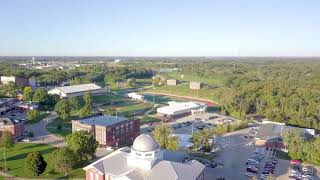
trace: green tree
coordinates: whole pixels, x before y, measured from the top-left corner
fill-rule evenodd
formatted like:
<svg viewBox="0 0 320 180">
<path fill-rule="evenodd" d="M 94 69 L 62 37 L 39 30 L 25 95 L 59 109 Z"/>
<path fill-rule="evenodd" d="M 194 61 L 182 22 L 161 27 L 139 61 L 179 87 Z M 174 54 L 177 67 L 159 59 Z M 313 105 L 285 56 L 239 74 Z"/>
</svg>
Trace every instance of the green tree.
<svg viewBox="0 0 320 180">
<path fill-rule="evenodd" d="M 98 146 L 98 143 L 93 135 L 86 131 L 77 131 L 67 136 L 67 140 L 68 148 L 73 151 L 74 155 L 75 153 L 75 158 L 79 160 L 81 163 L 85 160 L 89 160 L 93 158 L 95 153 Z"/>
<path fill-rule="evenodd" d="M 3 152 L 4 159 L 5 165 L 5 171 L 7 171 L 6 156 L 6 152 L 14 147 L 14 139 L 12 133 L 8 131 L 4 131 L 1 137 L 0 138 L 0 150 L 4 151 Z"/>
<path fill-rule="evenodd" d="M 67 176 L 68 176 L 72 170 L 72 168 L 75 162 L 74 157 L 74 155 L 72 151 L 65 147 L 63 148 L 59 148 L 52 152 L 51 157 L 52 161 L 52 165 L 55 171 L 59 173 L 64 173 L 66 177 Z"/>
<path fill-rule="evenodd" d="M 79 115 L 81 118 L 91 115 L 92 110 L 91 106 L 86 104 L 86 105 L 83 106 L 80 110 Z"/>
<path fill-rule="evenodd" d="M 78 110 L 80 106 L 80 105 L 79 101 L 77 97 L 72 97 L 70 98 L 69 99 L 69 103 L 73 110 Z"/>
<path fill-rule="evenodd" d="M 48 95 L 45 89 L 41 88 L 40 88 L 36 90 L 33 97 L 33 101 L 34 101 L 38 102 L 42 104 L 46 102 L 44 101 L 48 99 L 47 98 Z"/>
<path fill-rule="evenodd" d="M 172 136 L 172 132 L 173 132 L 171 127 L 164 125 L 159 125 L 154 129 L 153 134 L 160 147 L 165 149 L 172 150 L 177 150 L 181 147 L 179 147 L 179 142 L 177 138 Z"/>
<path fill-rule="evenodd" d="M 64 99 L 62 99 L 55 105 L 55 109 L 54 109 L 59 115 L 63 120 L 66 120 L 69 116 L 70 118 L 70 114 L 71 110 L 69 105 L 68 100 Z"/>
<path fill-rule="evenodd" d="M 40 116 L 40 112 L 34 109 L 35 110 L 29 110 L 27 113 L 27 117 L 28 121 L 32 121 L 36 122 L 36 121 L 40 120 L 41 114 Z"/>
<path fill-rule="evenodd" d="M 89 91 L 88 91 L 84 93 L 83 99 L 86 105 L 88 105 L 92 106 L 93 100 L 92 93 Z"/>
<path fill-rule="evenodd" d="M 42 174 L 45 170 L 47 166 L 47 164 L 44 159 L 42 155 L 38 152 L 32 152 L 31 154 L 30 152 L 25 160 L 25 171 L 28 175 L 33 176 L 38 176 Z"/>
<path fill-rule="evenodd" d="M 17 96 L 17 91 L 19 88 L 15 82 L 9 81 L 11 82 L 7 82 L 9 83 L 3 85 L 3 87 L 2 87 L 4 91 L 6 96 L 15 97 Z"/>
<path fill-rule="evenodd" d="M 24 86 L 23 99 L 27 101 L 31 101 L 32 99 L 32 87 L 30 86 L 26 86 L 25 88 Z"/>
</svg>

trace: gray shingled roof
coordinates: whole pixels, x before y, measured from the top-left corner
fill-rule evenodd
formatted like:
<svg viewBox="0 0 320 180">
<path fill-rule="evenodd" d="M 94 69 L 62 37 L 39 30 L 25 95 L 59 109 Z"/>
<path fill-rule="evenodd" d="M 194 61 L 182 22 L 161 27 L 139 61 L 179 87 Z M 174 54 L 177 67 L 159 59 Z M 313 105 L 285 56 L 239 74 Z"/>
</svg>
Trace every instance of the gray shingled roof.
<svg viewBox="0 0 320 180">
<path fill-rule="evenodd" d="M 82 123 L 90 125 L 96 125 L 105 126 L 109 126 L 125 121 L 129 119 L 125 117 L 119 117 L 108 115 L 101 115 L 103 116 L 98 116 L 94 117 L 86 118 L 79 120 Z"/>
<path fill-rule="evenodd" d="M 102 89 L 101 87 L 93 83 L 89 83 L 91 84 L 87 84 L 75 85 L 69 86 L 57 87 L 57 89 L 59 89 L 61 91 L 65 92 L 67 94 L 81 92 L 97 90 Z"/>
</svg>

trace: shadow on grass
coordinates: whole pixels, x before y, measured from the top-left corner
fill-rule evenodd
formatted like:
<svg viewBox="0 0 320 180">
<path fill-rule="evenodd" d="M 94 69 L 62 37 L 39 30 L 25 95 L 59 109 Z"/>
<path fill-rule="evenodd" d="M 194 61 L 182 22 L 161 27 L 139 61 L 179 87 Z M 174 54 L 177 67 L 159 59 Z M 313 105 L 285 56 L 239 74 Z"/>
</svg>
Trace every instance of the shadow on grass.
<svg viewBox="0 0 320 180">
<path fill-rule="evenodd" d="M 57 148 L 52 147 L 52 148 L 47 149 L 38 151 L 36 150 L 32 150 L 35 148 L 29 148 L 31 149 L 30 152 L 23 153 L 7 158 L 7 161 L 12 161 L 21 159 L 25 159 L 29 153 L 37 151 L 38 152 L 42 154 L 42 155 L 51 153 L 52 152 Z"/>
</svg>

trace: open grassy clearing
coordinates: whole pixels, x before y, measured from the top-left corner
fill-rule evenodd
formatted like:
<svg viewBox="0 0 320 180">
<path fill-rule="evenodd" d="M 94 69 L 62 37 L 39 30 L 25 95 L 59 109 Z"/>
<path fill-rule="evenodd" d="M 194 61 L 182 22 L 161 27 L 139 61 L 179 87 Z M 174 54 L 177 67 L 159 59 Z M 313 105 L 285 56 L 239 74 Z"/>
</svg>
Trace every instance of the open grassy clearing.
<svg viewBox="0 0 320 180">
<path fill-rule="evenodd" d="M 167 75 L 169 78 L 176 79 L 183 81 L 198 81 L 207 84 L 215 85 L 219 85 L 223 84 L 224 80 L 222 77 L 200 77 L 196 74 L 189 73 L 177 72 L 169 72 L 171 73 L 167 73 Z"/>
<path fill-rule="evenodd" d="M 55 150 L 55 147 L 43 144 L 21 143 L 17 143 L 12 150 L 7 153 L 7 163 L 9 170 L 9 174 L 14 176 L 30 178 L 35 179 L 53 179 L 64 178 L 66 177 L 62 174 L 54 172 L 51 163 L 52 156 L 50 158 L 51 152 Z M 30 177 L 25 173 L 24 169 L 25 159 L 29 153 L 33 152 L 36 151 L 40 152 L 43 156 L 48 165 L 47 166 L 46 171 L 41 175 L 37 177 Z M 85 176 L 84 171 L 80 168 L 75 168 L 71 173 L 72 177 L 77 178 L 84 178 Z M 1 165 L 3 165 L 3 159 L 1 159 Z"/>
<path fill-rule="evenodd" d="M 140 124 L 145 124 L 157 122 L 160 122 L 162 120 L 159 118 L 157 118 L 145 115 L 146 116 L 142 116 L 140 120 Z"/>
<path fill-rule="evenodd" d="M 168 86 L 166 85 L 157 87 L 154 89 L 151 88 L 146 90 L 146 91 L 151 92 L 166 93 L 175 95 L 184 96 L 195 98 L 200 98 L 209 100 L 213 100 L 214 98 L 216 89 L 211 89 L 205 88 L 198 90 L 194 90 L 190 89 L 188 84 L 187 83 L 183 83 L 175 86 Z"/>
<path fill-rule="evenodd" d="M 111 93 L 108 93 L 104 95 L 93 96 L 93 103 L 97 104 L 101 104 L 109 102 L 112 100 L 113 100 L 118 98 L 120 98 L 115 95 Z"/>
</svg>

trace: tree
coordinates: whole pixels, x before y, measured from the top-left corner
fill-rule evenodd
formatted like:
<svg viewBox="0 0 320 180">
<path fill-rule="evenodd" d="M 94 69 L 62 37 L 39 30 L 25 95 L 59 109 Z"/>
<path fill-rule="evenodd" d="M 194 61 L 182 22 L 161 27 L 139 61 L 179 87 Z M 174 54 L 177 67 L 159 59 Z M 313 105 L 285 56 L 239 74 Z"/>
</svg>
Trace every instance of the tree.
<svg viewBox="0 0 320 180">
<path fill-rule="evenodd" d="M 83 106 L 80 110 L 79 115 L 81 118 L 91 115 L 92 110 L 91 106 L 86 104 L 86 105 Z"/>
<path fill-rule="evenodd" d="M 88 92 L 85 92 L 83 98 L 86 105 L 88 105 L 92 106 L 93 100 L 92 93 L 90 91 L 86 91 Z"/>
<path fill-rule="evenodd" d="M 55 109 L 54 109 L 59 115 L 63 120 L 66 120 L 69 116 L 70 118 L 70 114 L 71 110 L 69 105 L 68 100 L 64 99 L 62 99 L 55 105 Z"/>
<path fill-rule="evenodd" d="M 15 82 L 10 81 L 10 83 L 9 81 L 6 85 L 5 83 L 2 88 L 4 89 L 5 95 L 12 97 L 16 97 L 17 95 L 18 86 L 17 85 Z"/>
<path fill-rule="evenodd" d="M 51 156 L 52 161 L 52 165 L 55 171 L 60 173 L 64 173 L 67 177 L 70 173 L 74 164 L 74 155 L 72 151 L 65 147 L 63 148 L 59 148 L 52 152 Z"/>
<path fill-rule="evenodd" d="M 39 111 L 38 111 L 34 109 L 35 110 L 29 110 L 27 113 L 27 117 L 28 121 L 34 121 L 35 122 L 39 120 L 41 116 Z"/>
<path fill-rule="evenodd" d="M 4 131 L 1 137 L 0 142 L 0 150 L 4 151 L 3 152 L 3 154 L 5 165 L 5 171 L 7 171 L 6 160 L 6 152 L 12 148 L 13 148 L 14 144 L 14 139 L 12 133 L 8 131 Z"/>
<path fill-rule="evenodd" d="M 73 97 L 69 98 L 69 103 L 73 110 L 78 110 L 80 106 L 80 104 L 77 97 Z"/>
<path fill-rule="evenodd" d="M 163 125 L 159 125 L 154 129 L 153 134 L 160 147 L 161 147 L 165 149 L 174 150 L 178 150 L 179 148 L 179 142 L 177 138 L 172 136 L 172 128 L 168 126 Z"/>
<path fill-rule="evenodd" d="M 30 86 L 26 86 L 24 89 L 23 95 L 23 99 L 27 101 L 31 101 L 32 99 L 32 87 Z"/>
<path fill-rule="evenodd" d="M 168 139 L 167 149 L 173 151 L 178 151 L 180 147 L 180 145 L 178 137 L 172 136 L 171 135 Z"/>
<path fill-rule="evenodd" d="M 40 88 L 36 90 L 34 95 L 33 97 L 33 101 L 39 102 L 41 104 L 45 103 L 45 101 L 47 97 L 48 94 L 47 93 L 43 88 Z"/>
<path fill-rule="evenodd" d="M 25 160 L 25 170 L 28 175 L 33 176 L 38 176 L 42 174 L 45 170 L 47 166 L 47 164 L 44 159 L 42 155 L 38 152 L 32 152 L 31 154 L 30 152 Z"/>
<path fill-rule="evenodd" d="M 95 139 L 95 137 L 88 132 L 86 131 L 77 131 L 67 136 L 67 140 L 68 148 L 73 151 L 74 155 L 75 153 L 75 158 L 79 160 L 82 164 L 83 160 L 93 159 L 91 158 L 93 158 L 97 147 L 98 147 L 98 143 Z"/>
</svg>

